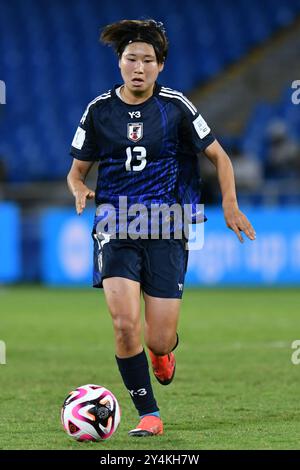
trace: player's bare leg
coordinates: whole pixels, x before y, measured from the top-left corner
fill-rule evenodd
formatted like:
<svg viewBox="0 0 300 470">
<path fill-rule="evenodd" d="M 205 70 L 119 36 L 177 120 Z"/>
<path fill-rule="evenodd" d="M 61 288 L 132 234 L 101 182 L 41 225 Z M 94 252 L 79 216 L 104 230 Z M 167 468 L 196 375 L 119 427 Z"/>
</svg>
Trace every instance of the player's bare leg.
<svg viewBox="0 0 300 470">
<path fill-rule="evenodd" d="M 145 329 L 144 333 L 146 343 L 149 349 L 149 353 L 154 373 L 158 381 L 163 385 L 168 385 L 173 380 L 176 365 L 174 353 L 172 351 L 177 344 L 177 329 L 181 303 L 181 299 L 173 299 L 157 298 L 144 294 L 145 304 Z"/>
<path fill-rule="evenodd" d="M 129 392 L 133 402 L 140 416 L 140 421 L 136 428 L 129 431 L 129 435 L 140 437 L 158 435 L 163 434 L 163 424 L 159 415 L 159 410 L 153 394 L 149 372 L 147 357 L 141 343 L 140 293 L 140 283 L 123 278 L 117 277 L 103 279 L 103 286 L 108 307 L 112 317 L 115 335 L 116 347 L 116 360 L 125 386 Z"/>
<path fill-rule="evenodd" d="M 141 342 L 141 329 L 140 306 L 140 283 L 125 278 L 117 277 L 103 279 L 103 285 L 106 301 L 112 318 L 114 330 L 116 347 L 116 355 L 121 358 L 133 356 L 141 352 L 143 348 Z"/>
</svg>

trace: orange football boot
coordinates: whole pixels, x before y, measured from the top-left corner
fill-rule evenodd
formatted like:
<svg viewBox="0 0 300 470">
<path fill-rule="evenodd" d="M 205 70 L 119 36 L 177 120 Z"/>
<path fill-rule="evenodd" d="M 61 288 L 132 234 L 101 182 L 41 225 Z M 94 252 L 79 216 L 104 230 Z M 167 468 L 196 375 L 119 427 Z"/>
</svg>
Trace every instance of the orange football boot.
<svg viewBox="0 0 300 470">
<path fill-rule="evenodd" d="M 152 364 L 153 371 L 155 376 L 159 383 L 163 385 L 167 385 L 171 383 L 173 379 L 175 374 L 176 364 L 175 356 L 173 352 L 163 356 L 158 356 L 154 354 L 150 349 L 149 354 Z"/>
<path fill-rule="evenodd" d="M 142 418 L 141 419 L 137 427 L 134 429 L 128 432 L 129 436 L 138 437 L 144 437 L 156 435 L 162 435 L 163 433 L 163 424 L 161 418 L 156 416 L 151 415 L 147 415 Z"/>
</svg>

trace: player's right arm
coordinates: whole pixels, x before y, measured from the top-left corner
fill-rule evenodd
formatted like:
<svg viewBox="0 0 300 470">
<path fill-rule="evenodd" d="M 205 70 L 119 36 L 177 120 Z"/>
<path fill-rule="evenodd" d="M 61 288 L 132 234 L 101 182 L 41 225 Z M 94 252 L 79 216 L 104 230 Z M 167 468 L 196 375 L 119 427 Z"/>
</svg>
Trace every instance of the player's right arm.
<svg viewBox="0 0 300 470">
<path fill-rule="evenodd" d="M 93 117 L 92 113 L 93 107 L 92 101 L 87 107 L 81 119 L 73 139 L 70 153 L 73 157 L 73 162 L 67 178 L 68 186 L 75 199 L 75 203 L 77 214 L 80 215 L 85 208 L 87 199 L 95 199 L 95 192 L 86 186 L 85 181 L 88 174 L 91 168 L 96 161 L 98 161 L 98 155 L 99 151 L 93 123 Z"/>
<path fill-rule="evenodd" d="M 84 161 L 78 160 L 74 158 L 71 168 L 68 174 L 67 179 L 68 186 L 75 199 L 75 205 L 78 216 L 82 213 L 86 205 L 86 199 L 95 199 L 95 192 L 87 187 L 85 183 L 86 178 L 91 168 L 95 162 L 93 161 Z"/>
</svg>

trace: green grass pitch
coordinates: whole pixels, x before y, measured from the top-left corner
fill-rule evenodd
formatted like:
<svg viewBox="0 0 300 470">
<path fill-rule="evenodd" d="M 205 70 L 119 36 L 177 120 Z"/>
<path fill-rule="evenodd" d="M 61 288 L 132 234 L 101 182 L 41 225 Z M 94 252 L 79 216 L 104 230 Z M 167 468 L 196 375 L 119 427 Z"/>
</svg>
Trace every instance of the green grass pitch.
<svg viewBox="0 0 300 470">
<path fill-rule="evenodd" d="M 300 365 L 293 365 L 291 361 L 293 340 L 300 339 L 300 291 L 295 289 L 213 289 L 185 290 L 179 328 L 180 345 L 177 351 L 177 367 L 175 380 L 169 387 L 163 387 L 153 379 L 154 389 L 165 425 L 165 433 L 162 437 L 142 438 L 129 438 L 126 432 L 137 424 L 137 417 L 128 393 L 121 382 L 114 358 L 114 342 L 111 321 L 105 305 L 102 291 L 90 289 L 49 289 L 37 287 L 19 287 L 0 289 L 0 339 L 6 343 L 6 364 L 0 365 L 0 449 L 85 449 L 98 450 L 215 449 L 299 449 L 300 422 L 299 399 Z M 64 398 L 73 388 L 88 383 L 96 383 L 107 387 L 117 396 L 122 410 L 121 425 L 110 441 L 99 443 L 78 443 L 66 435 L 60 424 L 60 411 Z"/>
</svg>

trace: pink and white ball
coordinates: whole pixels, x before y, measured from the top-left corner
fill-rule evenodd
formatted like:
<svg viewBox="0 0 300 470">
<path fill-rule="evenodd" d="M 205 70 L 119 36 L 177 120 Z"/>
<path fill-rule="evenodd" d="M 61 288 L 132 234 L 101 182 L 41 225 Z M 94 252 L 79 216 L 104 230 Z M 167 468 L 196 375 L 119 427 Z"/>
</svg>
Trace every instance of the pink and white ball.
<svg viewBox="0 0 300 470">
<path fill-rule="evenodd" d="M 61 412 L 61 420 L 64 428 L 68 435 L 79 441 L 101 441 L 110 438 L 116 430 L 120 422 L 120 408 L 117 400 L 113 394 L 107 389 L 101 386 L 92 384 L 88 384 L 79 387 L 68 395 L 63 404 Z"/>
</svg>

